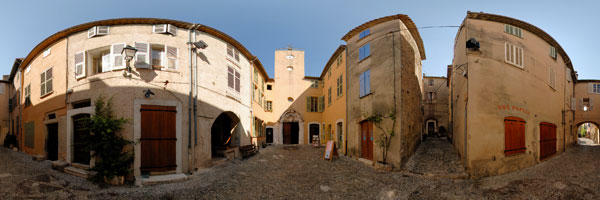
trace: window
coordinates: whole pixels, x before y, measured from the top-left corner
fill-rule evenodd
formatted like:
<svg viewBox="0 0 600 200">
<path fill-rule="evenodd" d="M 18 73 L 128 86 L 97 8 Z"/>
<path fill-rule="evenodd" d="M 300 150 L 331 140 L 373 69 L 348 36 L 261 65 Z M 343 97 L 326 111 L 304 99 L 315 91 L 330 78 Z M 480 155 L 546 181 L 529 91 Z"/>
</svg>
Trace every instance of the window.
<svg viewBox="0 0 600 200">
<path fill-rule="evenodd" d="M 52 67 L 48 68 L 48 69 L 41 73 L 41 79 L 40 83 L 41 88 L 40 90 L 41 92 L 40 97 L 42 97 L 46 95 L 51 93 L 53 90 L 53 86 L 52 82 L 53 78 L 52 73 Z"/>
<path fill-rule="evenodd" d="M 286 69 L 286 70 L 291 72 L 292 70 L 293 72 L 293 67 L 292 66 L 288 66 Z"/>
<path fill-rule="evenodd" d="M 51 48 L 46 49 L 43 53 L 43 58 L 44 58 L 50 55 L 51 51 Z"/>
<path fill-rule="evenodd" d="M 288 97 L 288 102 L 293 102 L 295 100 L 291 97 Z"/>
<path fill-rule="evenodd" d="M 269 112 L 272 112 L 272 101 L 266 101 L 266 103 L 265 110 Z"/>
<path fill-rule="evenodd" d="M 165 45 L 157 44 L 152 44 L 151 47 L 151 63 L 154 69 L 161 69 L 163 70 L 168 69 L 174 70 L 178 68 L 177 64 L 178 54 L 178 48 Z"/>
<path fill-rule="evenodd" d="M 520 153 L 524 153 L 526 149 L 525 142 L 525 122 L 523 119 L 515 117 L 507 117 L 504 119 L 505 127 L 505 150 L 504 152 L 506 156 L 512 155 Z"/>
<path fill-rule="evenodd" d="M 254 82 L 257 83 L 258 83 L 258 71 L 255 67 L 254 72 Z"/>
<path fill-rule="evenodd" d="M 511 25 L 505 24 L 505 32 L 512 35 L 516 36 L 520 38 L 522 38 L 522 29 Z"/>
<path fill-rule="evenodd" d="M 267 85 L 267 90 L 272 90 L 272 85 L 268 84 Z"/>
<path fill-rule="evenodd" d="M 359 61 L 360 61 L 370 56 L 370 43 L 368 43 L 359 48 Z"/>
<path fill-rule="evenodd" d="M 240 61 L 239 52 L 238 50 L 233 47 L 233 46 L 228 44 L 227 47 L 227 55 L 232 58 L 239 62 Z"/>
<path fill-rule="evenodd" d="M 108 35 L 109 33 L 109 26 L 94 26 L 88 30 L 88 38 L 89 38 L 102 35 Z"/>
<path fill-rule="evenodd" d="M 240 91 L 240 73 L 232 67 L 230 66 L 228 66 L 228 87 L 233 90 L 234 90 L 239 93 Z"/>
<path fill-rule="evenodd" d="M 588 93 L 593 94 L 600 94 L 600 83 L 588 83 Z"/>
<path fill-rule="evenodd" d="M 435 80 L 431 79 L 429 80 L 428 81 L 428 85 L 430 86 L 434 86 L 434 81 Z"/>
<path fill-rule="evenodd" d="M 557 52 L 555 47 L 551 46 L 550 47 L 550 55 L 553 59 L 557 59 Z"/>
<path fill-rule="evenodd" d="M 307 112 L 318 112 L 319 106 L 318 97 L 314 97 L 310 96 L 308 97 L 307 98 Z"/>
<path fill-rule="evenodd" d="M 340 66 L 342 62 L 342 58 L 343 54 L 340 54 L 336 60 L 337 64 L 337 68 L 338 67 Z"/>
<path fill-rule="evenodd" d="M 28 65 L 25 70 L 25 72 L 27 75 L 30 71 L 31 67 L 32 66 Z"/>
<path fill-rule="evenodd" d="M 327 75 L 328 81 L 331 76 L 331 68 L 328 68 L 327 73 Z"/>
<path fill-rule="evenodd" d="M 122 51 L 125 46 L 125 44 L 114 44 L 111 46 L 112 68 L 113 70 L 118 69 L 124 69 L 125 67 L 125 62 L 124 58 L 122 54 Z"/>
<path fill-rule="evenodd" d="M 591 111 L 592 109 L 592 102 L 590 98 L 583 98 L 582 101 L 582 109 L 584 112 Z"/>
<path fill-rule="evenodd" d="M 359 78 L 360 86 L 359 98 L 367 95 L 371 93 L 370 88 L 370 70 L 367 70 L 361 74 Z"/>
<path fill-rule="evenodd" d="M 166 34 L 177 35 L 177 27 L 173 25 L 169 24 L 160 24 L 158 25 L 154 25 L 153 28 L 153 32 L 156 33 L 161 33 Z"/>
<path fill-rule="evenodd" d="M 436 99 L 436 92 L 428 92 L 427 95 L 427 99 L 430 103 L 431 102 L 435 99 Z"/>
<path fill-rule="evenodd" d="M 32 84 L 28 84 L 24 89 L 25 103 L 24 101 L 25 106 L 27 106 L 31 105 L 31 99 L 30 101 L 31 92 L 30 85 Z"/>
<path fill-rule="evenodd" d="M 359 39 L 361 39 L 369 35 L 370 35 L 370 29 L 367 29 L 363 31 L 359 34 Z"/>
<path fill-rule="evenodd" d="M 150 45 L 149 43 L 141 42 L 135 42 L 135 47 L 137 51 L 135 55 L 135 62 L 134 64 L 136 68 L 151 68 L 150 63 L 150 57 L 149 53 L 150 49 Z"/>
<path fill-rule="evenodd" d="M 332 89 L 330 86 L 328 89 L 328 106 L 331 106 L 332 100 Z"/>
<path fill-rule="evenodd" d="M 319 86 L 319 80 L 311 80 L 311 88 L 318 88 Z"/>
<path fill-rule="evenodd" d="M 505 62 L 509 63 L 518 67 L 523 68 L 523 52 L 522 48 L 519 47 L 508 43 L 505 43 Z"/>
<path fill-rule="evenodd" d="M 555 90 L 556 86 L 556 74 L 554 70 L 552 69 L 554 68 L 549 68 L 549 83 L 550 87 L 554 88 Z"/>
<path fill-rule="evenodd" d="M 337 97 L 341 97 L 343 94 L 343 77 L 341 74 L 337 80 Z"/>
</svg>

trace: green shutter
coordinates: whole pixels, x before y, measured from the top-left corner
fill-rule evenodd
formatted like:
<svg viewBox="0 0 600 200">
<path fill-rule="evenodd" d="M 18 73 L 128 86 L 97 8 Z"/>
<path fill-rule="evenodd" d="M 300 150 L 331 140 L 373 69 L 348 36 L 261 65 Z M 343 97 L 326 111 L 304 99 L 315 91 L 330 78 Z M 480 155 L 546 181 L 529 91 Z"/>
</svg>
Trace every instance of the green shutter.
<svg viewBox="0 0 600 200">
<path fill-rule="evenodd" d="M 35 131 L 34 130 L 34 123 L 33 121 L 25 124 L 25 146 L 29 147 L 30 148 L 34 148 Z"/>
<path fill-rule="evenodd" d="M 510 33 L 510 28 L 508 24 L 505 24 L 505 31 L 506 33 Z"/>
<path fill-rule="evenodd" d="M 310 112 L 311 112 L 311 98 L 312 97 L 308 96 L 306 98 L 306 102 L 307 108 L 306 106 L 307 110 L 305 111 Z"/>
<path fill-rule="evenodd" d="M 320 96 L 319 99 L 319 106 L 318 110 L 319 108 L 318 112 L 323 112 L 324 108 L 324 104 L 325 98 L 324 96 Z"/>
</svg>

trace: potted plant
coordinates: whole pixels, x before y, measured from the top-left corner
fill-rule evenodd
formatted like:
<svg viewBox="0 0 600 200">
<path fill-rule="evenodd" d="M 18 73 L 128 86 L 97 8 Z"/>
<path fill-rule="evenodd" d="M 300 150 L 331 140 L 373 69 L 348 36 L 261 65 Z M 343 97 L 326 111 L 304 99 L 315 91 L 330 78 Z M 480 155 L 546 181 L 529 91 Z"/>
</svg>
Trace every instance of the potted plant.
<svg viewBox="0 0 600 200">
<path fill-rule="evenodd" d="M 91 117 L 79 119 L 85 128 L 91 134 L 84 139 L 87 147 L 86 151 L 92 152 L 92 157 L 95 158 L 95 165 L 91 170 L 97 172 L 90 178 L 95 181 L 102 181 L 114 185 L 121 185 L 124 181 L 124 176 L 128 175 L 131 171 L 131 166 L 134 159 L 133 148 L 129 146 L 132 142 L 122 137 L 119 133 L 122 129 L 124 124 L 128 123 L 128 120 L 124 118 L 116 118 L 112 111 L 112 97 L 107 100 L 101 96 L 95 101 L 95 112 Z"/>
</svg>

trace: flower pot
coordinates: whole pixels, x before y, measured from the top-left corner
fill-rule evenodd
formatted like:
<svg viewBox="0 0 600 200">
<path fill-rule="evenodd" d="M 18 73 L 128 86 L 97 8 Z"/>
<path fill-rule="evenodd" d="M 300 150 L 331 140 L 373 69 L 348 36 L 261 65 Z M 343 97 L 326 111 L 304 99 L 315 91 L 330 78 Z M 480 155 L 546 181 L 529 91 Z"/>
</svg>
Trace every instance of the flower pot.
<svg viewBox="0 0 600 200">
<path fill-rule="evenodd" d="M 124 176 L 115 176 L 111 179 L 109 181 L 105 175 L 104 180 L 107 184 L 114 185 L 123 185 L 124 183 Z"/>
</svg>

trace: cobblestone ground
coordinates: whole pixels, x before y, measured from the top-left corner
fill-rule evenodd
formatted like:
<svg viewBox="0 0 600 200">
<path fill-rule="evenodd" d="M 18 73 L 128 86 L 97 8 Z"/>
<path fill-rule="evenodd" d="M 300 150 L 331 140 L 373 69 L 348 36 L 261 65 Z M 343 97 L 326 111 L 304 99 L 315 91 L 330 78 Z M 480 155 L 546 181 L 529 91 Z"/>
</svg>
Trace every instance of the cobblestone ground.
<svg viewBox="0 0 600 200">
<path fill-rule="evenodd" d="M 422 142 L 413 156 L 404 164 L 403 169 L 409 172 L 428 175 L 434 175 L 448 177 L 466 177 L 467 175 L 458 154 L 450 142 L 445 138 L 428 138 Z"/>
<path fill-rule="evenodd" d="M 288 147 L 280 146 L 272 146 L 262 150 L 257 156 L 244 160 L 235 160 L 216 167 L 205 169 L 192 176 L 191 180 L 177 183 L 139 187 L 132 186 L 110 187 L 98 187 L 82 179 L 51 170 L 49 162 L 32 161 L 30 156 L 0 148 L 0 199 L 173 199 L 485 199 L 599 199 L 600 181 L 600 146 L 578 146 L 535 166 L 510 174 L 476 180 L 455 179 L 426 176 L 408 172 L 377 172 L 365 164 L 343 156 L 333 162 L 322 160 L 323 149 L 306 146 Z"/>
</svg>

